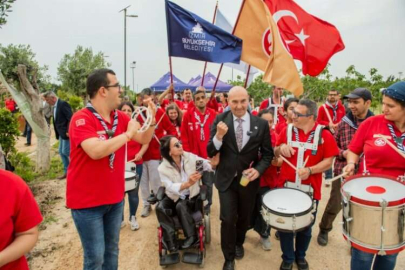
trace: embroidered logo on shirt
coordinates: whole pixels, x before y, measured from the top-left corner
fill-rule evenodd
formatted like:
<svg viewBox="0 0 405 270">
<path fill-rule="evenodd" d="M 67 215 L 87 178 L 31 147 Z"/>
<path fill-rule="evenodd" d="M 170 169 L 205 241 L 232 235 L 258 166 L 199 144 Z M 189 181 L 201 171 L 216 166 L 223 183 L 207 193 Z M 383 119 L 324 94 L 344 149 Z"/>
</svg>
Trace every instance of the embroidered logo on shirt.
<svg viewBox="0 0 405 270">
<path fill-rule="evenodd" d="M 76 127 L 82 126 L 85 125 L 85 119 L 80 119 L 76 120 Z"/>
<path fill-rule="evenodd" d="M 384 141 L 382 138 L 379 138 L 375 140 L 374 144 L 377 146 L 381 147 L 386 145 L 385 139 Z"/>
<path fill-rule="evenodd" d="M 100 134 L 99 137 L 100 140 L 105 141 L 106 139 L 106 137 L 104 135 Z"/>
</svg>

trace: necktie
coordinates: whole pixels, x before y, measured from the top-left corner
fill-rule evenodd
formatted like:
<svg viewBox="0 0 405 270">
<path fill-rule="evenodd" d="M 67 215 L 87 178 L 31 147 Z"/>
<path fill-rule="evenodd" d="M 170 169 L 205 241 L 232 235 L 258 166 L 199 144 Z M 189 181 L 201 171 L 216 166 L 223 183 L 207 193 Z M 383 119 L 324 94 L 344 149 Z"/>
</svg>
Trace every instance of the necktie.
<svg viewBox="0 0 405 270">
<path fill-rule="evenodd" d="M 239 124 L 236 129 L 236 140 L 239 152 L 240 150 L 241 152 L 243 141 L 243 128 L 242 123 L 244 120 L 240 118 L 237 118 L 236 120 L 238 123 Z"/>
</svg>

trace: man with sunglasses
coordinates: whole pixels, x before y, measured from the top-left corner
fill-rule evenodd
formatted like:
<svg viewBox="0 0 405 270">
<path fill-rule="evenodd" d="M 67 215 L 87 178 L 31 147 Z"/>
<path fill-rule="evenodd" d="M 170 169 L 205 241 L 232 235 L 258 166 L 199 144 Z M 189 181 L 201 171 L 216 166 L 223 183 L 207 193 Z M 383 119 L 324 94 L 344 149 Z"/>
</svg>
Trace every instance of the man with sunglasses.
<svg viewBox="0 0 405 270">
<path fill-rule="evenodd" d="M 316 121 L 317 115 L 317 104 L 313 101 L 304 99 L 299 101 L 293 112 L 293 123 L 286 127 L 280 134 L 277 140 L 275 154 L 278 156 L 282 155 L 292 164 L 296 167 L 305 160 L 307 161 L 302 168 L 298 169 L 298 176 L 301 181 L 301 189 L 306 192 L 313 192 L 313 198 L 316 202 L 316 207 L 314 217 L 316 217 L 318 203 L 321 198 L 322 172 L 330 168 L 332 164 L 334 156 L 338 155 L 339 151 L 332 135 L 328 130 L 322 129 Z M 305 258 L 306 254 L 311 239 L 312 225 L 308 228 L 295 234 L 291 232 L 283 232 L 279 231 L 280 242 L 283 255 L 282 254 L 283 261 L 280 267 L 281 270 L 287 270 L 292 269 L 294 260 L 298 264 L 298 269 L 302 270 L 309 269 L 309 265 Z M 286 181 L 292 183 L 296 183 L 296 171 L 287 163 L 283 162 L 280 172 L 280 181 Z M 294 142 L 296 141 L 309 144 L 319 142 L 316 150 L 304 148 L 303 160 L 299 161 L 298 156 L 299 149 L 288 144 L 289 141 Z M 294 247 L 294 236 L 295 238 L 295 250 Z M 289 139 L 287 134 L 291 134 Z M 285 183 L 287 187 L 290 184 Z M 287 132 L 290 128 L 291 132 Z"/>
<path fill-rule="evenodd" d="M 183 149 L 188 152 L 190 152 L 202 158 L 207 159 L 207 147 L 211 128 L 216 116 L 216 112 L 213 110 L 207 107 L 207 101 L 205 91 L 197 90 L 194 94 L 193 98 L 194 100 L 194 106 L 188 109 L 188 111 L 184 114 L 181 129 L 181 139 L 183 143 Z M 205 210 L 208 214 L 211 204 L 212 206 L 212 198 L 213 172 L 205 171 L 202 179 L 204 183 L 208 187 L 207 194 L 208 204 Z"/>
<path fill-rule="evenodd" d="M 84 257 L 84 269 L 118 269 L 118 245 L 123 209 L 123 201 L 125 189 L 125 144 L 131 139 L 143 144 L 149 143 L 153 134 L 155 122 L 143 133 L 137 133 L 140 126 L 136 120 L 132 120 L 124 113 L 117 109 L 121 101 L 122 90 L 113 71 L 109 69 L 99 69 L 90 74 L 87 79 L 87 91 L 90 101 L 84 109 L 78 111 L 72 116 L 69 129 L 69 134 L 71 146 L 70 163 L 67 176 L 66 201 L 67 207 L 71 209 L 73 219 L 82 242 Z M 156 108 L 152 101 L 145 101 L 154 117 Z"/>
</svg>

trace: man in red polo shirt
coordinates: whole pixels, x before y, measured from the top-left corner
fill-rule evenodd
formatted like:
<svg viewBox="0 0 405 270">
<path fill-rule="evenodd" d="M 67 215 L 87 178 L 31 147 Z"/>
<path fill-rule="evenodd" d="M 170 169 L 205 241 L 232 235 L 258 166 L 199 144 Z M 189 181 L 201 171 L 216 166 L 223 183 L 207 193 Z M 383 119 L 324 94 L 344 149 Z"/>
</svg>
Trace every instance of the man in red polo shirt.
<svg viewBox="0 0 405 270">
<path fill-rule="evenodd" d="M 149 143 L 154 130 L 155 122 L 143 133 L 137 133 L 140 126 L 136 120 L 132 120 L 124 113 L 115 109 L 120 105 L 122 90 L 113 71 L 109 69 L 99 69 L 90 74 L 87 79 L 87 93 L 91 100 L 84 109 L 78 111 L 72 116 L 69 129 L 69 135 L 71 142 L 70 163 L 67 176 L 66 203 L 68 208 L 71 208 L 72 216 L 82 243 L 84 256 L 84 269 L 118 269 L 118 251 L 119 233 L 121 225 L 123 209 L 123 200 L 125 189 L 124 173 L 125 169 L 125 144 L 132 139 L 142 144 Z M 153 117 L 155 113 L 155 104 L 150 100 L 148 104 Z"/>
<path fill-rule="evenodd" d="M 176 99 L 172 100 L 173 84 L 170 84 L 168 88 L 159 96 L 158 101 L 162 109 L 165 111 L 167 106 L 171 103 L 175 102 L 180 109 L 181 111 L 183 108 L 183 103 L 179 100 Z M 167 97 L 166 99 L 164 98 Z"/>
<path fill-rule="evenodd" d="M 197 90 L 193 97 L 195 106 L 191 108 L 184 114 L 181 129 L 181 138 L 183 145 L 183 149 L 188 152 L 190 152 L 202 158 L 207 159 L 207 146 L 209 139 L 211 128 L 216 116 L 216 112 L 213 110 L 207 107 L 207 101 L 204 90 Z M 210 205 L 212 204 L 212 196 L 213 172 L 204 172 L 203 179 L 203 183 L 208 187 L 208 204 L 205 212 L 209 212 Z"/>
<path fill-rule="evenodd" d="M 193 106 L 188 106 L 193 103 L 193 98 L 191 89 L 184 89 L 183 92 L 182 97 L 183 109 L 182 109 L 184 113 L 190 108 Z"/>
<path fill-rule="evenodd" d="M 330 90 L 327 97 L 326 103 L 319 107 L 318 114 L 317 122 L 322 125 L 329 127 L 333 134 L 337 129 L 337 127 L 341 120 L 345 115 L 345 109 L 341 102 L 340 103 L 338 98 L 339 92 L 336 90 Z"/>
<path fill-rule="evenodd" d="M 0 169 L 0 258 L 0 270 L 29 270 L 27 261 L 24 255 L 30 251 L 35 245 L 38 239 L 38 226 L 43 220 L 39 208 L 31 191 L 25 182 L 19 177 L 11 172 Z"/>
<path fill-rule="evenodd" d="M 151 189 L 156 194 L 161 184 L 160 176 L 157 170 L 161 160 L 160 149 L 160 144 L 159 140 L 166 135 L 170 135 L 177 136 L 177 130 L 173 125 L 165 112 L 162 108 L 158 108 L 155 115 L 156 127 L 151 141 L 148 148 L 143 156 L 143 169 L 140 184 L 141 192 L 143 203 L 143 209 L 141 213 L 141 217 L 145 217 L 149 216 L 152 209 L 148 200 Z M 144 88 L 139 95 L 142 105 L 146 106 L 145 100 L 153 99 L 154 93 L 150 88 Z M 138 121 L 143 123 L 143 119 L 139 116 Z"/>
<path fill-rule="evenodd" d="M 311 143 L 319 142 L 316 151 L 310 149 L 305 150 L 303 160 L 305 160 L 309 157 L 305 167 L 298 170 L 298 177 L 302 180 L 301 189 L 304 190 L 313 189 L 313 198 L 316 202 L 315 217 L 318 203 L 321 198 L 322 172 L 330 168 L 334 157 L 340 153 L 332 134 L 326 130 L 321 130 L 318 139 L 316 129 L 319 124 L 316 123 L 317 111 L 316 103 L 310 100 L 299 100 L 298 104 L 294 110 L 291 139 L 287 137 L 289 127 L 285 128 L 280 134 L 277 140 L 276 156 L 282 155 L 291 163 L 297 167 L 298 148 L 288 145 L 288 140 Z M 295 248 L 294 250 L 294 234 L 279 231 L 280 241 L 283 261 L 280 269 L 292 269 L 293 262 L 296 261 L 299 269 L 309 269 L 308 263 L 305 258 L 306 254 L 311 239 L 312 225 L 311 227 L 296 233 Z M 283 161 L 280 173 L 280 181 L 296 182 L 296 171 Z"/>
</svg>

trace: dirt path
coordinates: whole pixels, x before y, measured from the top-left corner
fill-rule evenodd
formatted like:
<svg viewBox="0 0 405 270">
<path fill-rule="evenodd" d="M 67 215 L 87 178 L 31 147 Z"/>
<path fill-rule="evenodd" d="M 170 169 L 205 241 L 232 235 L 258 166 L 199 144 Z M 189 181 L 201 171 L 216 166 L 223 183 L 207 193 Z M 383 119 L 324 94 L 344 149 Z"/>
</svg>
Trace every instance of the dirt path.
<svg viewBox="0 0 405 270">
<path fill-rule="evenodd" d="M 46 229 L 41 232 L 40 239 L 37 245 L 31 254 L 30 267 L 34 270 L 47 270 L 82 269 L 82 251 L 80 241 L 71 217 L 69 210 L 65 208 L 65 181 L 51 180 L 33 186 L 35 193 L 40 204 L 46 206 L 47 216 Z M 121 230 L 120 241 L 119 269 L 129 269 L 144 270 L 159 269 L 158 260 L 157 231 L 157 220 L 154 212 L 147 218 L 139 217 L 141 204 L 136 215 L 141 227 L 139 231 L 132 232 L 128 225 Z M 329 246 L 321 247 L 315 242 L 319 230 L 317 225 L 313 227 L 313 238 L 307 256 L 311 269 L 318 270 L 332 270 L 349 269 L 350 262 L 349 247 L 343 239 L 338 223 L 340 217 L 334 222 L 335 229 L 330 234 Z M 249 230 L 245 244 L 245 257 L 235 263 L 238 270 L 269 269 L 278 269 L 281 262 L 281 255 L 280 244 L 274 237 L 274 230 L 271 235 L 272 251 L 263 251 L 259 244 L 259 236 L 254 232 Z M 223 258 L 220 246 L 219 228 L 220 230 L 218 199 L 216 191 L 211 215 L 212 235 L 212 243 L 208 245 L 205 269 L 222 269 Z M 330 189 L 324 188 L 322 201 L 320 202 L 316 225 L 318 224 L 328 198 Z M 405 252 L 401 252 L 398 258 L 396 269 L 405 269 Z M 197 266 L 180 263 L 174 266 L 170 266 L 169 269 L 197 269 Z M 128 216 L 128 203 L 126 203 L 125 215 Z"/>
</svg>

